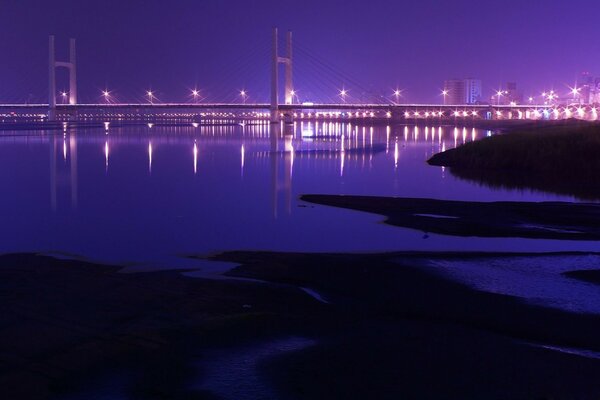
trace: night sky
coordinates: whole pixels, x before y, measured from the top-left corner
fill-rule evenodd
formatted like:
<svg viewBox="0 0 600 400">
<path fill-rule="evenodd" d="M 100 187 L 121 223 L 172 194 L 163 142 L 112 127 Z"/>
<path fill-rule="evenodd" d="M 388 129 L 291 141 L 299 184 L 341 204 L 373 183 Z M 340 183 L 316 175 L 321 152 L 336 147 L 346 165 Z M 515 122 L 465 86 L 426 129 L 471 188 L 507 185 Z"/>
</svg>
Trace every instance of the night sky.
<svg viewBox="0 0 600 400">
<path fill-rule="evenodd" d="M 556 1 L 552 0 L 463 1 L 384 1 L 380 0 L 310 1 L 267 0 L 260 1 L 174 0 L 170 1 L 128 0 L 77 1 L 72 0 L 2 0 L 0 8 L 0 102 L 47 102 L 47 43 L 49 34 L 56 34 L 59 58 L 66 58 L 69 36 L 78 39 L 80 102 L 98 102 L 101 89 L 108 88 L 119 101 L 142 101 L 145 90 L 152 88 L 161 101 L 186 101 L 190 88 L 197 86 L 208 101 L 237 101 L 239 89 L 248 89 L 249 101 L 266 101 L 268 97 L 270 36 L 272 27 L 293 31 L 296 46 L 295 87 L 302 101 L 325 101 L 335 99 L 335 90 L 344 86 L 353 95 L 366 91 L 388 94 L 397 87 L 404 89 L 404 100 L 411 102 L 438 102 L 444 79 L 469 77 L 482 78 L 486 97 L 504 82 L 516 81 L 526 97 L 551 88 L 566 92 L 583 70 L 600 76 L 600 41 L 598 37 L 598 2 L 593 0 Z M 66 72 L 58 76 L 58 89 L 66 88 Z"/>
</svg>

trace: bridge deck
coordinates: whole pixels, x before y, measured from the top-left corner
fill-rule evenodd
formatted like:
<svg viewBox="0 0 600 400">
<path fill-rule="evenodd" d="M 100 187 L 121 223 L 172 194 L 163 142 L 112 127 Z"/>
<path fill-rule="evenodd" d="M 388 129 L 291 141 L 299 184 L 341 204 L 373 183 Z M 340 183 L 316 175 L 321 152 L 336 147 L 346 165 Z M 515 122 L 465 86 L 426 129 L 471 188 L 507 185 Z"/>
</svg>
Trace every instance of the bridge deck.
<svg viewBox="0 0 600 400">
<path fill-rule="evenodd" d="M 483 109 L 528 109 L 551 108 L 554 106 L 544 105 L 504 105 L 470 104 L 447 105 L 433 104 L 397 104 L 393 103 L 383 104 L 358 104 L 354 103 L 328 104 L 316 104 L 291 104 L 286 105 L 282 104 L 278 108 L 282 110 L 383 110 L 406 109 L 446 109 L 450 110 L 459 109 L 470 109 L 474 110 Z M 270 110 L 270 104 L 266 103 L 239 104 L 235 103 L 157 103 L 153 104 L 145 103 L 127 103 L 119 104 L 115 103 L 113 104 L 83 104 L 71 105 L 67 104 L 57 105 L 57 110 L 98 109 L 219 109 L 260 110 Z M 48 104 L 0 104 L 0 110 L 5 109 L 17 109 L 21 110 L 30 109 L 48 109 Z"/>
</svg>

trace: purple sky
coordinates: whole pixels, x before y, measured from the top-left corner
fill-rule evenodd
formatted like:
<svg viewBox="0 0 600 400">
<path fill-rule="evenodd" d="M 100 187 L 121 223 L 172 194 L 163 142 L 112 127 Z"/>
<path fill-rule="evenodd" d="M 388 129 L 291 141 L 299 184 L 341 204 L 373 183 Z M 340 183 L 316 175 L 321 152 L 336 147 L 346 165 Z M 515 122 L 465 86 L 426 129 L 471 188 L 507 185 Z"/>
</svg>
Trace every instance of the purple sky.
<svg viewBox="0 0 600 400">
<path fill-rule="evenodd" d="M 298 49 L 296 53 L 295 87 L 302 101 L 324 101 L 336 98 L 335 90 L 344 86 L 355 96 L 367 89 L 389 94 L 397 86 L 404 89 L 405 101 L 438 102 L 443 80 L 456 77 L 474 77 L 483 79 L 486 96 L 505 81 L 516 81 L 526 97 L 551 88 L 565 93 L 583 70 L 600 76 L 600 42 L 598 34 L 598 6 L 596 0 L 575 0 L 571 1 L 537 0 L 385 1 L 381 0 L 309 1 L 267 0 L 260 1 L 176 0 L 167 1 L 139 0 L 4 0 L 0 9 L 0 102 L 47 101 L 47 35 L 56 34 L 58 53 L 65 59 L 69 36 L 77 37 L 78 43 L 80 102 L 97 102 L 101 88 L 109 88 L 120 101 L 141 101 L 145 90 L 152 87 L 162 101 L 184 101 L 195 84 L 211 101 L 234 101 L 238 90 L 244 88 L 249 91 L 249 100 L 266 101 L 268 96 L 270 35 L 272 26 L 292 30 Z M 66 73 L 58 76 L 58 89 L 66 88 Z M 313 62 L 305 52 L 310 52 L 319 62 Z"/>
</svg>

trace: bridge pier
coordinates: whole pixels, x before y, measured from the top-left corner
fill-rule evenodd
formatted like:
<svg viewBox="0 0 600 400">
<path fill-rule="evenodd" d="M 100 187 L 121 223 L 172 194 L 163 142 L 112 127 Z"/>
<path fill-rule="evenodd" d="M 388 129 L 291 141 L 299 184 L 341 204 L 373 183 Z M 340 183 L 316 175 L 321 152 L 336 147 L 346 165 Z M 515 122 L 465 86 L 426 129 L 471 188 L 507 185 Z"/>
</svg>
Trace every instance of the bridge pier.
<svg viewBox="0 0 600 400">
<path fill-rule="evenodd" d="M 287 57 L 282 60 L 285 64 L 285 104 L 289 105 L 293 103 L 293 95 L 292 68 L 292 32 L 288 30 L 286 37 L 286 51 Z"/>
<path fill-rule="evenodd" d="M 48 120 L 56 120 L 56 67 L 63 67 L 69 69 L 69 105 L 77 105 L 77 90 L 76 67 L 76 43 L 75 39 L 70 39 L 70 43 L 69 62 L 62 62 L 56 61 L 55 54 L 55 38 L 52 34 L 49 38 L 49 101 Z"/>
<path fill-rule="evenodd" d="M 279 64 L 281 63 L 285 64 L 285 104 L 293 104 L 293 91 L 292 68 L 292 33 L 288 30 L 286 37 L 286 57 L 279 57 L 278 46 L 278 28 L 273 28 L 272 49 L 272 63 L 271 86 L 271 123 L 279 123 L 280 119 L 279 110 L 279 101 L 278 97 L 279 93 L 279 76 L 278 72 Z"/>
<path fill-rule="evenodd" d="M 56 119 L 56 93 L 55 58 L 55 45 L 54 36 L 50 36 L 49 39 L 49 101 L 48 120 L 52 121 Z"/>
</svg>

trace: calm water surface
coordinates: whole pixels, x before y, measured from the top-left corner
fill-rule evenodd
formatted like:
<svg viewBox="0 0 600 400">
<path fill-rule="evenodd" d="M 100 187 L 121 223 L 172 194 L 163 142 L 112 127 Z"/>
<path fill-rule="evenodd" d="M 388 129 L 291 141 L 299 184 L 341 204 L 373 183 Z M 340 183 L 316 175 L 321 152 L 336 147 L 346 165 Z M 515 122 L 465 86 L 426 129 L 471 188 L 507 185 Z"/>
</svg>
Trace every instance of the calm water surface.
<svg viewBox="0 0 600 400">
<path fill-rule="evenodd" d="M 0 139 L 0 218 L 0 252 L 37 251 L 70 253 L 105 262 L 127 262 L 158 265 L 181 254 L 243 249 L 321 251 L 441 250 L 522 250 L 595 249 L 594 244 L 515 239 L 467 239 L 432 235 L 425 240 L 423 233 L 380 224 L 381 216 L 306 204 L 297 199 L 302 194 L 353 194 L 489 201 L 498 200 L 532 201 L 573 199 L 568 197 L 525 191 L 491 189 L 457 179 L 442 168 L 428 166 L 425 162 L 432 154 L 492 133 L 471 128 L 398 126 L 394 127 L 366 127 L 327 123 L 318 124 L 298 123 L 293 127 L 284 128 L 280 139 L 270 140 L 269 125 L 240 126 L 180 127 L 141 126 L 104 130 L 92 129 L 63 132 L 5 132 Z"/>
<path fill-rule="evenodd" d="M 384 225 L 382 216 L 304 203 L 298 199 L 301 194 L 347 194 L 414 197 L 482 201 L 508 200 L 519 201 L 575 201 L 570 197 L 520 190 L 492 189 L 455 178 L 442 168 L 428 166 L 425 161 L 433 154 L 492 133 L 471 128 L 398 126 L 367 127 L 328 123 L 315 124 L 298 123 L 271 134 L 269 125 L 183 127 L 139 126 L 105 130 L 83 129 L 60 132 L 4 132 L 0 139 L 0 239 L 0 252 L 41 252 L 79 256 L 102 262 L 128 264 L 130 271 L 197 266 L 201 275 L 222 272 L 224 266 L 182 258 L 182 254 L 202 254 L 230 250 L 336 251 L 449 250 L 526 251 L 597 250 L 597 243 L 519 239 L 460 238 L 436 235 Z M 481 289 L 521 296 L 529 300 L 580 311 L 600 312 L 600 301 L 591 300 L 588 290 L 559 274 L 566 269 L 598 268 L 597 260 L 578 261 L 569 259 L 560 261 L 560 268 L 544 267 L 544 263 L 500 262 L 480 268 L 466 263 L 432 263 L 435 270 Z"/>
</svg>

